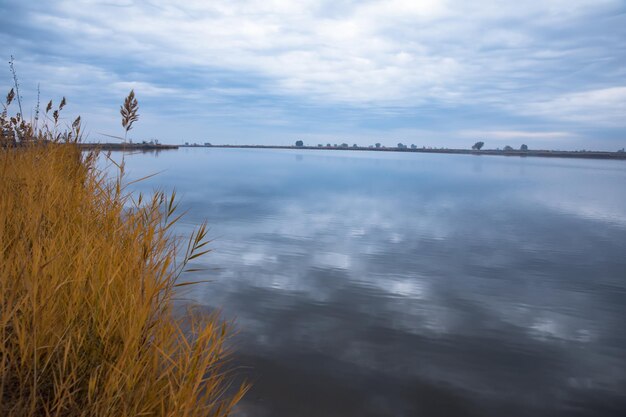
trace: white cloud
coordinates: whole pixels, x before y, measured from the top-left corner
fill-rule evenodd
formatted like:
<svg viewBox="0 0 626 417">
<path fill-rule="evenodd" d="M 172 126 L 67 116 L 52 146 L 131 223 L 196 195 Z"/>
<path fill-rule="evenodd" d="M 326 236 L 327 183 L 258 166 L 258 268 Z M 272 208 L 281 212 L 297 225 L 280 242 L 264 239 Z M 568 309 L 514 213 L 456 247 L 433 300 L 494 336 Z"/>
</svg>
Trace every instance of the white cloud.
<svg viewBox="0 0 626 417">
<path fill-rule="evenodd" d="M 618 86 L 614 87 L 565 94 L 539 102 L 530 103 L 523 111 L 533 115 L 537 115 L 548 118 L 558 119 L 575 122 L 589 122 L 612 126 L 626 126 L 626 86 Z"/>
<path fill-rule="evenodd" d="M 188 109 L 210 108 L 213 114 L 237 113 L 232 109 L 217 106 L 253 95 L 279 97 L 325 108 L 373 109 L 377 114 L 395 116 L 398 109 L 424 109 L 479 108 L 485 112 L 526 116 L 560 124 L 577 123 L 623 128 L 624 110 L 623 59 L 618 56 L 624 33 L 604 26 L 606 16 L 613 16 L 614 27 L 624 18 L 621 0 L 531 0 L 520 2 L 497 0 L 376 0 L 354 1 L 306 0 L 300 1 L 260 0 L 125 1 L 67 0 L 27 3 L 9 0 L 5 3 L 24 12 L 19 24 L 30 30 L 15 31 L 11 40 L 35 29 L 51 36 L 40 57 L 33 58 L 43 86 L 76 97 L 79 90 L 110 97 L 135 86 L 140 97 L 169 98 L 169 102 Z M 492 137 L 539 138 L 540 133 L 522 132 L 518 127 L 499 129 L 489 126 Z M 570 129 L 560 126 L 547 128 L 542 137 L 552 139 Z M 63 75 L 54 67 L 59 61 L 68 72 L 78 72 L 78 77 Z M 6 48 L 19 43 L 7 41 L 0 49 L 5 57 L 14 52 Z M 278 125 L 286 125 L 290 115 L 281 114 Z M 36 49 L 38 39 L 30 39 L 30 48 Z M 180 74 L 194 73 L 195 77 L 188 80 Z M 49 65 L 50 55 L 59 59 Z M 262 110 L 279 114 L 283 110 Z"/>
<path fill-rule="evenodd" d="M 460 136 L 472 138 L 482 138 L 498 140 L 515 139 L 563 139 L 575 137 L 576 135 L 572 133 L 560 131 L 527 131 L 505 130 L 488 130 L 484 131 L 478 130 L 468 130 L 466 131 L 460 132 Z"/>
<path fill-rule="evenodd" d="M 180 94 L 181 91 L 173 88 L 161 87 L 148 82 L 136 81 L 127 82 L 125 81 L 119 81 L 111 84 L 111 86 L 117 93 L 125 95 L 132 89 L 136 91 L 140 91 L 143 96 L 154 96 L 167 98 L 168 95 L 176 94 Z"/>
<path fill-rule="evenodd" d="M 159 66 L 183 66 L 212 67 L 256 73 L 270 80 L 270 86 L 282 93 L 310 95 L 314 98 L 359 104 L 369 102 L 415 104 L 427 99 L 458 98 L 465 92 L 465 86 L 477 78 L 503 76 L 502 72 L 529 71 L 528 61 L 507 61 L 505 66 L 498 65 L 500 57 L 493 57 L 494 62 L 485 62 L 478 49 L 482 47 L 513 48 L 533 43 L 533 31 L 526 27 L 510 28 L 492 22 L 513 18 L 521 20 L 538 17 L 565 20 L 602 7 L 618 4 L 613 0 L 533 1 L 517 3 L 484 0 L 471 3 L 471 7 L 464 2 L 448 0 L 405 1 L 389 0 L 350 2 L 337 17 L 329 12 L 333 7 L 331 3 L 311 1 L 187 1 L 183 3 L 161 2 L 147 6 L 143 3 L 104 3 L 97 1 L 83 1 L 79 8 L 74 0 L 59 2 L 57 9 L 37 12 L 33 17 L 39 25 L 53 25 L 68 33 L 84 52 L 95 47 L 106 55 L 119 58 L 140 56 Z"/>
</svg>

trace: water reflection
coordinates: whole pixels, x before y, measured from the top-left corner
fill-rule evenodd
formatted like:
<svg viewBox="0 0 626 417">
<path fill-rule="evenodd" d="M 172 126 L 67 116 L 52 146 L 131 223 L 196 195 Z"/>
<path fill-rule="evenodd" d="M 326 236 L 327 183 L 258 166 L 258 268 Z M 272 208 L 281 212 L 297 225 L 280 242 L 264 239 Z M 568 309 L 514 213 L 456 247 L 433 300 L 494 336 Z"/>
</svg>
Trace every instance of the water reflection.
<svg viewBox="0 0 626 417">
<path fill-rule="evenodd" d="M 626 340 L 621 327 L 626 313 L 626 188 L 626 165 L 621 161 L 600 161 L 316 151 L 281 151 L 214 149 L 183 149 L 160 154 L 158 161 L 146 155 L 128 155 L 126 164 L 133 178 L 166 170 L 138 187 L 177 189 L 189 213 L 183 228 L 207 218 L 211 224 L 214 252 L 200 264 L 211 269 L 212 282 L 187 295 L 208 308 L 222 307 L 226 316 L 236 316 L 239 326 L 237 363 L 252 368 L 247 373 L 257 383 L 240 410 L 242 416 L 297 416 L 602 415 L 622 415 L 626 407 Z"/>
</svg>

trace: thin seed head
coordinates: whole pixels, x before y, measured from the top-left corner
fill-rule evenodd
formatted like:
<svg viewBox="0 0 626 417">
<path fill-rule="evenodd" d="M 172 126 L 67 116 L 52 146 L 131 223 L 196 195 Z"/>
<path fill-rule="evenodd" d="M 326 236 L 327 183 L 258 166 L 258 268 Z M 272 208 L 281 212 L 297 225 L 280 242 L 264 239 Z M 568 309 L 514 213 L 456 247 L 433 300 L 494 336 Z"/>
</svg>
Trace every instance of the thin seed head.
<svg viewBox="0 0 626 417">
<path fill-rule="evenodd" d="M 6 101 L 6 105 L 9 106 L 13 100 L 15 96 L 15 93 L 13 88 L 12 88 L 7 95 Z"/>
</svg>

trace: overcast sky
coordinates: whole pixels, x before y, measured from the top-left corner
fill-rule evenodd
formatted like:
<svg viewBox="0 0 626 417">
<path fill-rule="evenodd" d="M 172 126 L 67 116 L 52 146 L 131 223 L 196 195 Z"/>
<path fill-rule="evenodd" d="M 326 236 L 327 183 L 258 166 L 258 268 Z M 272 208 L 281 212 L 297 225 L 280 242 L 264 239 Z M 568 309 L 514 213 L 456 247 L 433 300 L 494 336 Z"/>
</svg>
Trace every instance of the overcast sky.
<svg viewBox="0 0 626 417">
<path fill-rule="evenodd" d="M 130 135 L 136 140 L 157 138 L 164 142 L 187 142 L 289 144 L 300 138 L 308 144 L 349 142 L 366 145 L 377 142 L 392 146 L 400 142 L 422 146 L 468 147 L 481 138 L 489 148 L 527 144 L 532 148 L 614 150 L 626 146 L 626 0 L 215 0 L 156 1 L 0 0 L 0 51 L 3 61 L 14 55 L 25 103 L 30 110 L 35 106 L 37 85 L 41 84 L 41 99 L 68 97 L 67 117 L 82 114 L 91 140 L 103 140 L 101 133 L 121 135 L 118 108 L 129 89 L 134 88 L 140 103 L 140 118 Z M 8 91 L 12 83 L 7 65 L 0 73 L 0 87 Z"/>
</svg>

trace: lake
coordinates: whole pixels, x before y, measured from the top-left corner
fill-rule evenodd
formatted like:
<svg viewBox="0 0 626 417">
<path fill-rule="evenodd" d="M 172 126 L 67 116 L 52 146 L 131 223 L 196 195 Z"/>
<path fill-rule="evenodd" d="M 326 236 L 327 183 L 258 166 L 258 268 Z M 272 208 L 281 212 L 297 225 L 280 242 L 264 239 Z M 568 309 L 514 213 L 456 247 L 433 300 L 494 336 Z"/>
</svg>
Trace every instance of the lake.
<svg viewBox="0 0 626 417">
<path fill-rule="evenodd" d="M 265 417 L 336 416 L 626 416 L 626 161 L 616 161 L 378 152 L 184 148 L 178 150 L 125 156 L 129 179 L 160 173 L 134 186 L 136 190 L 176 189 L 182 210 L 189 210 L 178 230 L 187 234 L 205 219 L 209 222 L 212 252 L 193 265 L 210 269 L 202 276 L 213 281 L 193 287 L 185 296 L 209 310 L 221 309 L 224 318 L 236 320 L 234 367 L 255 384 L 239 408 L 239 415 Z"/>
</svg>

